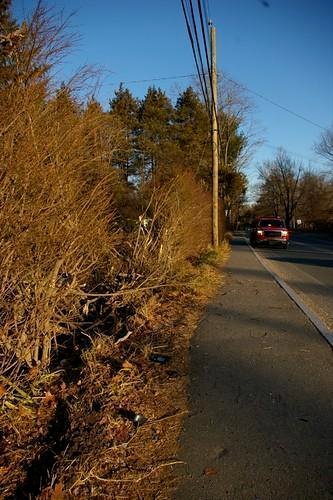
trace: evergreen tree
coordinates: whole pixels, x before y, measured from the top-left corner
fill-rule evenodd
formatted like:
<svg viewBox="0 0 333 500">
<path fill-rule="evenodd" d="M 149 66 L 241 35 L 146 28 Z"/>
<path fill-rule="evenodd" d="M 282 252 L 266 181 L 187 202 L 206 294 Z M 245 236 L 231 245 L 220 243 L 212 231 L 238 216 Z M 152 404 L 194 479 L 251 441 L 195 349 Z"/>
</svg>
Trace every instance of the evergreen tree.
<svg viewBox="0 0 333 500">
<path fill-rule="evenodd" d="M 203 177 L 207 177 L 210 168 L 211 160 L 210 135 L 210 126 L 209 119 L 205 107 L 192 87 L 188 87 L 179 97 L 176 103 L 175 126 L 175 136 L 182 155 L 182 162 L 184 167 L 192 169 L 197 173 Z"/>
<path fill-rule="evenodd" d="M 21 38 L 17 25 L 11 15 L 11 0 L 0 0 L 0 88 L 4 88 L 15 78 L 16 68 L 14 53 Z"/>
<path fill-rule="evenodd" d="M 4 37 L 10 34 L 17 29 L 17 25 L 11 14 L 11 0 L 0 0 L 0 37 Z M 5 50 L 6 43 L 1 40 L 1 51 Z"/>
<path fill-rule="evenodd" d="M 134 98 L 128 89 L 121 84 L 119 88 L 115 93 L 115 97 L 109 102 L 110 106 L 110 115 L 119 127 L 122 133 L 122 139 L 119 146 L 119 150 L 113 155 L 113 162 L 114 166 L 120 169 L 126 182 L 128 183 L 130 178 L 131 177 L 137 174 L 136 169 L 136 143 L 138 124 L 138 117 L 139 105 L 138 100 Z"/>
<path fill-rule="evenodd" d="M 162 90 L 154 87 L 149 87 L 146 95 L 140 106 L 139 121 L 138 146 L 141 158 L 141 176 L 142 180 L 151 178 L 160 172 L 157 171 L 166 167 L 169 163 L 167 160 L 169 155 L 174 156 L 173 152 L 174 146 L 172 139 L 172 122 L 174 114 L 174 110 L 170 100 Z"/>
</svg>

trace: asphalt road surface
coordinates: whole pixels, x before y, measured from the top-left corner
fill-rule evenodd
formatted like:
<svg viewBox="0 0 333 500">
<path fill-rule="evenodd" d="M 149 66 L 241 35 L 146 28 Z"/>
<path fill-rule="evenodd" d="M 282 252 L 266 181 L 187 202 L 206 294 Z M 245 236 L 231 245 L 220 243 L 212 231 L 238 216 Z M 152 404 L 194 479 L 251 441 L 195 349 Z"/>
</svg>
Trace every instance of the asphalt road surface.
<svg viewBox="0 0 333 500">
<path fill-rule="evenodd" d="M 318 236 L 310 234 L 294 234 L 288 251 L 279 248 L 271 247 L 261 247 L 255 249 L 259 254 L 267 259 L 269 264 L 277 274 L 285 280 L 318 315 L 327 325 L 329 328 L 333 329 L 333 238 L 329 238 L 324 235 Z"/>
<path fill-rule="evenodd" d="M 183 461 L 180 484 L 175 496 L 177 500 L 333 500 L 333 351 L 302 312 L 273 279 L 257 259 L 242 237 L 234 241 L 231 257 L 225 268 L 225 277 L 219 293 L 209 306 L 192 341 L 189 379 L 190 415 L 186 418 L 178 457 Z M 319 252 L 319 247 L 312 248 L 294 244 L 289 251 L 268 250 L 267 255 L 300 260 L 300 270 L 309 273 L 309 267 L 328 267 L 317 263 L 330 261 L 331 254 Z M 325 289 L 329 285 L 323 272 L 315 275 Z M 311 254 L 315 264 L 303 263 Z"/>
</svg>

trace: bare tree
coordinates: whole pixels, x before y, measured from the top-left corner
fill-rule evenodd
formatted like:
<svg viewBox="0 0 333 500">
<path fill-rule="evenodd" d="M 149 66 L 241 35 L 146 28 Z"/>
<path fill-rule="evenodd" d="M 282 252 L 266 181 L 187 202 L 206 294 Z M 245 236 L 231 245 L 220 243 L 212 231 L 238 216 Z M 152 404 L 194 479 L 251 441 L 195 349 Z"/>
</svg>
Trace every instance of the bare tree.
<svg viewBox="0 0 333 500">
<path fill-rule="evenodd" d="M 303 190 L 301 181 L 303 170 L 302 164 L 297 162 L 288 156 L 285 151 L 280 150 L 275 159 L 264 163 L 259 169 L 259 174 L 261 181 L 259 201 L 264 199 L 267 205 L 276 216 L 280 210 L 283 214 L 288 227 L 292 224 L 296 209 L 302 195 Z"/>
<path fill-rule="evenodd" d="M 303 194 L 298 206 L 297 213 L 297 218 L 301 219 L 305 227 L 316 228 L 316 227 L 327 228 L 332 225 L 333 219 L 333 182 L 325 174 L 308 171 L 303 173 L 302 184 L 302 188 Z"/>
<path fill-rule="evenodd" d="M 320 142 L 315 145 L 315 152 L 323 157 L 330 162 L 333 163 L 333 124 L 332 127 L 324 132 L 322 133 L 321 137 Z"/>
</svg>

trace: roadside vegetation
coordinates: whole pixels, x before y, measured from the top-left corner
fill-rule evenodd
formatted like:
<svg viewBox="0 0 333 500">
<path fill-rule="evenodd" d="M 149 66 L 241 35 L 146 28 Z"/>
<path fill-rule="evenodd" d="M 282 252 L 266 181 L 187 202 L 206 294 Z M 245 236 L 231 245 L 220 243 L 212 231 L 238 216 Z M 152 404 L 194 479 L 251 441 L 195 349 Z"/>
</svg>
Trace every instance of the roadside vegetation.
<svg viewBox="0 0 333 500">
<path fill-rule="evenodd" d="M 5 498 L 64 498 L 75 497 L 154 498 L 161 489 L 161 476 L 172 486 L 170 473 L 177 464 L 174 455 L 181 419 L 185 414 L 186 350 L 204 301 L 218 285 L 217 265 L 227 257 L 228 245 L 223 243 L 218 253 L 210 249 L 211 227 L 209 121 L 199 95 L 190 87 L 180 94 L 174 105 L 162 90 L 150 87 L 142 101 L 132 96 L 129 90 L 121 86 L 110 100 L 110 109 L 105 111 L 93 97 L 83 100 L 81 91 L 88 74 L 84 69 L 69 82 L 57 87 L 51 75 L 73 40 L 66 24 L 40 2 L 29 20 L 18 26 L 10 16 L 10 2 L 0 2 L 0 153 L 1 157 L 0 190 L 0 265 L 1 281 L 0 316 L 0 497 Z M 242 119 L 230 110 L 219 115 L 221 131 L 225 129 L 221 175 L 226 179 L 222 200 L 230 210 L 241 206 L 247 184 L 239 166 L 248 141 L 240 129 Z"/>
</svg>

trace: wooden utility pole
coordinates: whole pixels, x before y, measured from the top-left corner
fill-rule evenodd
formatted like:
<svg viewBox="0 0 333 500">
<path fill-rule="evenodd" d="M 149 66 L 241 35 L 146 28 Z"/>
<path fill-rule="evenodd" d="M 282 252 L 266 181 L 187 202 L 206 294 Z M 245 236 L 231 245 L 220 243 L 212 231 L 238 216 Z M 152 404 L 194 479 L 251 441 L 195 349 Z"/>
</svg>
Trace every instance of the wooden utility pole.
<svg viewBox="0 0 333 500">
<path fill-rule="evenodd" d="M 218 195 L 219 191 L 218 182 L 218 154 L 219 150 L 218 135 L 217 110 L 217 83 L 216 60 L 216 31 L 214 26 L 210 24 L 211 54 L 211 98 L 211 125 L 212 147 L 212 237 L 213 247 L 217 248 L 219 244 L 219 219 L 218 215 L 219 211 L 218 206 Z"/>
</svg>

